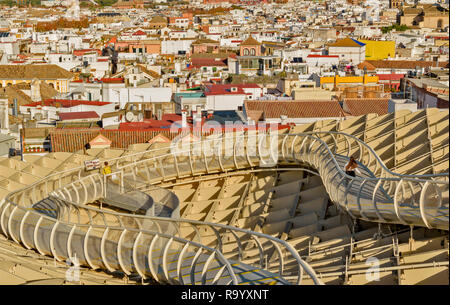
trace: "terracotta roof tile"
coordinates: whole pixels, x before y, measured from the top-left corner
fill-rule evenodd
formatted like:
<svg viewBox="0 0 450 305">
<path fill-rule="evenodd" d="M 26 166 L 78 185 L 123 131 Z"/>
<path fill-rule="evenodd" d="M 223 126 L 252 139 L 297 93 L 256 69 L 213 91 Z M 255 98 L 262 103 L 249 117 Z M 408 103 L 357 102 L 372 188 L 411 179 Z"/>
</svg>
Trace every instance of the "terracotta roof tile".
<svg viewBox="0 0 450 305">
<path fill-rule="evenodd" d="M 327 118 L 344 116 L 343 110 L 337 101 L 323 100 L 325 101 L 245 101 L 244 103 L 246 112 L 249 111 L 254 111 L 254 114 L 259 114 L 255 111 L 264 111 L 264 118 L 280 118 L 281 115 L 286 115 L 290 118 Z"/>
<path fill-rule="evenodd" d="M 59 115 L 60 119 L 64 121 L 65 120 L 86 119 L 99 119 L 99 118 L 98 114 L 94 111 L 85 111 L 81 112 L 63 112 L 59 113 Z"/>
<path fill-rule="evenodd" d="M 375 113 L 381 115 L 388 114 L 388 103 L 389 99 L 381 99 L 377 98 L 373 99 L 366 99 L 344 99 L 344 103 L 343 107 L 345 111 L 349 112 L 353 116 L 358 116 L 367 114 L 371 113 Z"/>
<path fill-rule="evenodd" d="M 436 66 L 436 63 L 431 61 L 419 61 L 397 60 L 366 60 L 358 65 L 358 68 L 361 69 L 367 68 L 367 70 L 384 69 L 414 69 L 417 67 L 425 68 L 428 67 Z M 448 62 L 438 62 L 439 67 L 446 67 L 448 64 Z"/>
<path fill-rule="evenodd" d="M 29 65 L 0 65 L 0 79 L 35 79 L 33 78 L 42 79 L 70 79 L 74 76 L 72 73 L 56 65 L 50 64 L 31 64 Z"/>
<path fill-rule="evenodd" d="M 240 44 L 241 46 L 245 46 L 247 45 L 252 46 L 256 45 L 260 45 L 262 44 L 257 41 L 257 40 L 250 36 L 250 37 Z"/>
<path fill-rule="evenodd" d="M 365 45 L 365 44 L 358 41 L 354 39 L 349 38 L 346 38 L 339 40 L 329 45 L 331 47 L 361 47 Z"/>
</svg>

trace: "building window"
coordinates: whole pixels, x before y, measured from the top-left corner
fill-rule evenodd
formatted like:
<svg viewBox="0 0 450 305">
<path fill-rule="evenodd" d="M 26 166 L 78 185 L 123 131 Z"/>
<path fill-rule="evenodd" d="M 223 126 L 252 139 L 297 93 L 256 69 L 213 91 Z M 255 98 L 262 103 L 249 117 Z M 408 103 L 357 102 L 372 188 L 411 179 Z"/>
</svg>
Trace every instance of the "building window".
<svg viewBox="0 0 450 305">
<path fill-rule="evenodd" d="M 256 55 L 256 52 L 254 48 L 252 48 L 251 51 L 251 55 L 254 56 Z"/>
<path fill-rule="evenodd" d="M 244 49 L 243 54 L 244 52 L 244 56 L 248 56 L 249 54 L 249 50 L 248 49 Z"/>
</svg>

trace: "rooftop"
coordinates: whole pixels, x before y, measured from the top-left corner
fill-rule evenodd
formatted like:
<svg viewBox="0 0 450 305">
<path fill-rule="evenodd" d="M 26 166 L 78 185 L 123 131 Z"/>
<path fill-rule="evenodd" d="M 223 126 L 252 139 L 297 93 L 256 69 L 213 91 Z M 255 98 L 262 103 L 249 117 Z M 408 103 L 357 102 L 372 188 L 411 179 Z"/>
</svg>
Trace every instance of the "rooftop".
<svg viewBox="0 0 450 305">
<path fill-rule="evenodd" d="M 245 101 L 244 104 L 245 110 L 249 115 L 249 111 L 263 112 L 266 119 L 271 118 L 280 118 L 281 115 L 286 115 L 290 118 L 333 118 L 345 116 L 341 107 L 337 101 L 321 100 L 312 100 L 308 101 Z"/>
<path fill-rule="evenodd" d="M 62 121 L 72 120 L 83 119 L 98 119 L 100 118 L 98 114 L 94 111 L 85 111 L 83 112 L 63 112 L 59 113 L 59 116 Z"/>
<path fill-rule="evenodd" d="M 26 79 L 28 80 L 36 78 L 37 79 L 70 79 L 74 76 L 72 73 L 56 65 L 52 64 L 30 64 L 28 65 L 0 65 L 0 79 L 12 80 L 21 79 L 21 80 Z"/>
</svg>

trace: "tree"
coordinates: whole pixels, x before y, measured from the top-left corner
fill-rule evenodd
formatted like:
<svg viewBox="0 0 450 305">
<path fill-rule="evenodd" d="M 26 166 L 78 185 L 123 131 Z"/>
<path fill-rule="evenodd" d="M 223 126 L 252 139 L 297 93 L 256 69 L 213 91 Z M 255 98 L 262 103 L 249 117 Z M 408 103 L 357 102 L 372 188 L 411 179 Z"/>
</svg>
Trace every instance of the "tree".
<svg viewBox="0 0 450 305">
<path fill-rule="evenodd" d="M 386 27 L 382 27 L 381 29 L 382 33 L 386 34 L 387 33 L 393 30 L 400 31 L 405 31 L 410 28 L 409 27 L 405 25 L 393 24 L 395 25 L 393 25 Z"/>
</svg>

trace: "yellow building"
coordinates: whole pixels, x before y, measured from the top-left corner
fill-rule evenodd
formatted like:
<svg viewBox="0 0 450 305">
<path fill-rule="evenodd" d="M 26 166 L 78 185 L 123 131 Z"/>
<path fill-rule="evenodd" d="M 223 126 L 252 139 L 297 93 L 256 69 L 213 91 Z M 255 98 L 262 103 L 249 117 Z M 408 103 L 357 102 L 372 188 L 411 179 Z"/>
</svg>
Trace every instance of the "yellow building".
<svg viewBox="0 0 450 305">
<path fill-rule="evenodd" d="M 395 41 L 384 41 L 364 40 L 360 40 L 361 42 L 366 44 L 366 51 L 365 49 L 366 55 L 366 60 L 381 60 L 386 59 L 390 57 L 395 57 L 396 51 L 395 45 Z"/>
<path fill-rule="evenodd" d="M 378 76 L 371 76 L 367 75 L 361 76 L 342 76 L 336 75 L 338 76 L 324 77 L 320 77 L 320 84 L 321 88 L 327 89 L 331 89 L 335 87 L 344 87 L 350 85 L 358 85 L 377 84 L 379 79 Z"/>
</svg>

